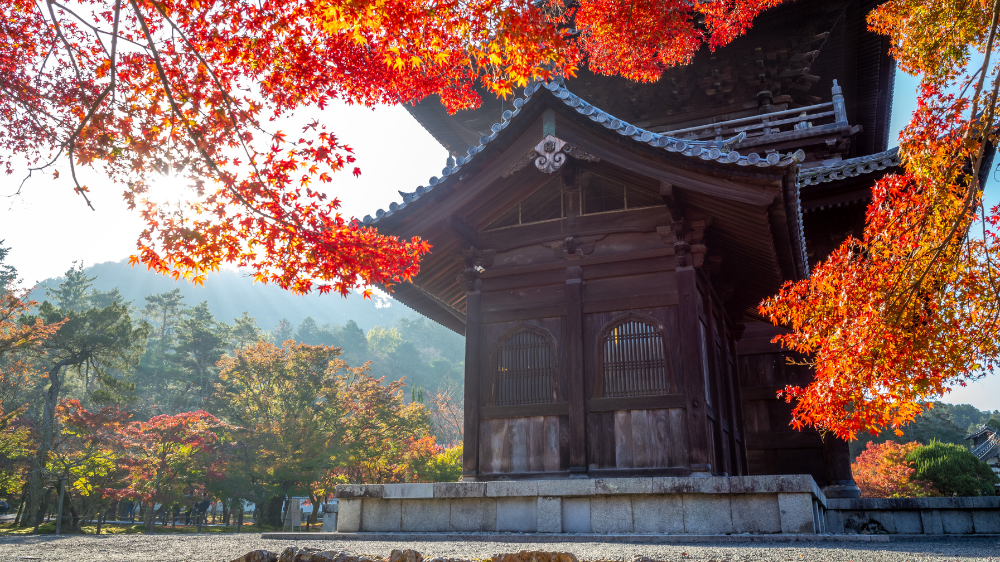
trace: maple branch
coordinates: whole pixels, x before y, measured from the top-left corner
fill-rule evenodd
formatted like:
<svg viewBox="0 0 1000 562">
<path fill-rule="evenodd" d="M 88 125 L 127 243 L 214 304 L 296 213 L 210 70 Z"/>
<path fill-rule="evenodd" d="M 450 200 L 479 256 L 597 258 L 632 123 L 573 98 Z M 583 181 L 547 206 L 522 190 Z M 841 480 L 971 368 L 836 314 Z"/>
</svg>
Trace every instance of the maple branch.
<svg viewBox="0 0 1000 562">
<path fill-rule="evenodd" d="M 63 44 L 66 50 L 71 63 L 77 77 L 78 84 L 82 90 L 83 84 L 82 77 L 72 49 L 68 41 L 65 37 L 62 31 L 62 25 L 60 21 L 56 16 L 53 9 L 53 4 L 52 0 L 45 0 L 51 20 L 57 36 Z"/>
<path fill-rule="evenodd" d="M 116 0 L 112 42 L 110 58 L 110 79 L 111 87 L 114 89 L 117 83 L 117 44 L 119 33 L 119 26 L 121 10 L 121 0 Z M 113 89 L 112 96 L 112 102 L 115 102 L 115 93 Z"/>
<path fill-rule="evenodd" d="M 109 33 L 94 26 L 88 22 L 69 8 L 53 0 L 51 0 L 50 3 L 73 16 L 76 19 L 85 26 L 89 28 L 98 36 L 98 42 L 101 46 L 105 54 L 109 54 L 107 49 L 102 41 L 99 40 L 100 33 L 107 35 Z"/>
<path fill-rule="evenodd" d="M 91 202 L 85 193 L 85 189 L 80 184 L 77 178 L 74 163 L 75 142 L 70 144 L 68 157 L 72 178 L 76 187 L 75 191 L 81 195 L 91 210 L 95 210 Z"/>
<path fill-rule="evenodd" d="M 237 131 L 239 127 L 233 108 L 233 102 L 236 101 L 223 86 L 217 75 L 213 66 L 206 61 L 197 48 L 184 32 L 165 12 L 159 2 L 155 0 L 148 0 L 160 14 L 180 36 L 194 55 L 205 67 L 222 96 L 227 108 L 227 115 Z M 241 135 L 236 135 L 248 159 L 248 163 L 253 169 L 258 182 L 264 186 L 265 182 L 248 145 Z M 244 118 L 251 122 L 259 130 L 263 130 L 254 121 L 253 117 L 241 109 L 240 112 Z M 278 199 L 272 195 L 272 202 L 281 203 Z M 259 214 L 267 218 L 274 218 L 255 210 Z M 295 227 L 302 227 L 300 223 L 296 223 Z"/>
</svg>

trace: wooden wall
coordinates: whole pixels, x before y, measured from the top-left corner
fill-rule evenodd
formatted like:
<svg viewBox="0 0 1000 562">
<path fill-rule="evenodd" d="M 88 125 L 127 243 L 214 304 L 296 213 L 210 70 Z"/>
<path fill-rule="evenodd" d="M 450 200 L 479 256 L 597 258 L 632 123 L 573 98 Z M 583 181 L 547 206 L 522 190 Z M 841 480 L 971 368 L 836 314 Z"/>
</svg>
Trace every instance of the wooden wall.
<svg viewBox="0 0 1000 562">
<path fill-rule="evenodd" d="M 676 467 L 683 468 L 688 466 L 686 415 L 683 408 L 609 411 L 587 413 L 587 454 L 590 469 L 631 469 Z"/>
<path fill-rule="evenodd" d="M 746 474 L 733 329 L 705 272 L 685 264 L 683 290 L 673 243 L 658 227 L 673 221 L 665 207 L 553 221 L 481 234 L 497 250 L 491 265 L 480 275 L 482 319 L 476 340 L 466 339 L 478 362 L 477 444 L 469 449 L 478 452 L 478 477 L 486 479 L 543 473 L 590 472 L 689 474 L 693 471 L 720 474 Z M 654 327 L 663 338 L 666 384 L 664 395 L 604 397 L 597 387 L 604 333 L 626 317 Z M 535 331 L 542 330 L 553 342 L 555 402 L 545 404 L 497 405 L 492 395 L 496 350 L 502 338 L 527 324 Z M 701 323 L 706 329 L 706 350 L 701 351 Z M 681 307 L 682 293 L 689 304 Z"/>
<path fill-rule="evenodd" d="M 800 385 L 809 383 L 811 375 L 807 367 L 787 364 L 789 355 L 769 341 L 777 333 L 775 327 L 759 322 L 748 322 L 744 336 L 738 343 L 743 414 L 746 431 L 747 455 L 750 474 L 811 474 L 820 485 L 827 481 L 823 442 L 816 430 L 806 429 L 799 432 L 790 426 L 792 406 L 775 395 L 788 384 Z"/>
<path fill-rule="evenodd" d="M 566 416 L 533 416 L 528 417 L 501 419 L 488 419 L 480 421 L 480 474 L 498 474 L 554 472 L 565 471 L 569 468 L 568 437 L 566 431 Z"/>
</svg>

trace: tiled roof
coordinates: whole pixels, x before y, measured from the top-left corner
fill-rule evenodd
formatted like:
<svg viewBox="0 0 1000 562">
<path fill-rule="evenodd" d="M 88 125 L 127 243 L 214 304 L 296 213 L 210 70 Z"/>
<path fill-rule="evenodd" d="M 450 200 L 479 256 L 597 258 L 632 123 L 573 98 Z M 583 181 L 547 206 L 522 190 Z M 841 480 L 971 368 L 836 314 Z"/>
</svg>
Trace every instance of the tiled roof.
<svg viewBox="0 0 1000 562">
<path fill-rule="evenodd" d="M 981 460 L 996 456 L 1000 456 L 1000 432 L 995 431 L 990 425 L 982 424 L 967 436 L 966 439 L 974 439 L 985 435 L 988 437 L 981 443 L 970 450 Z"/>
<path fill-rule="evenodd" d="M 698 141 L 683 139 L 649 131 L 616 118 L 584 100 L 567 89 L 561 79 L 549 83 L 535 82 L 524 89 L 524 97 L 513 100 L 513 110 L 508 110 L 503 113 L 501 122 L 492 125 L 491 134 L 482 136 L 478 145 L 469 148 L 466 155 L 457 158 L 449 157 L 441 177 L 431 177 L 427 186 L 419 186 L 412 192 L 399 191 L 403 201 L 390 203 L 388 210 L 380 209 L 373 216 L 367 214 L 362 221 L 364 225 L 370 226 L 404 208 L 412 202 L 432 191 L 458 172 L 463 165 L 469 162 L 500 134 L 521 111 L 524 105 L 529 102 L 534 94 L 544 88 L 565 104 L 591 120 L 635 141 L 676 154 L 736 166 L 765 167 L 785 167 L 803 160 L 805 155 L 802 150 L 782 155 L 774 152 L 763 156 L 756 153 L 742 155 L 729 147 L 742 141 L 745 137 L 743 133 L 730 139 L 721 141 Z M 799 216 L 799 234 L 803 230 Z"/>
<path fill-rule="evenodd" d="M 992 434 L 997 432 L 991 427 L 985 423 L 981 424 L 965 438 L 966 440 L 970 439 L 974 439 L 985 434 Z"/>
<path fill-rule="evenodd" d="M 985 460 L 992 457 L 1000 456 L 1000 435 L 994 433 L 990 438 L 972 449 L 972 453 L 981 460 Z"/>
<path fill-rule="evenodd" d="M 897 147 L 883 152 L 842 161 L 835 165 L 803 169 L 799 170 L 797 180 L 798 187 L 802 187 L 839 180 L 870 173 L 901 165 Z"/>
</svg>

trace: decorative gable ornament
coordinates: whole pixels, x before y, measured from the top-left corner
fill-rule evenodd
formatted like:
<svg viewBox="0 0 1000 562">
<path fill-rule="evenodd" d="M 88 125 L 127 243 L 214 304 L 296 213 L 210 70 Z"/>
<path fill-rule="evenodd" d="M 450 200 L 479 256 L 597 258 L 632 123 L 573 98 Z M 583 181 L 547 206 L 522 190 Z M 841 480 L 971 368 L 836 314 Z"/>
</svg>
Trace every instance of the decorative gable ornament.
<svg viewBox="0 0 1000 562">
<path fill-rule="evenodd" d="M 567 155 L 590 162 L 596 162 L 600 159 L 552 135 L 547 135 L 535 148 L 534 162 L 537 168 L 544 173 L 550 174 L 560 169 L 565 162 Z"/>
<path fill-rule="evenodd" d="M 535 151 L 538 155 L 534 162 L 537 168 L 544 173 L 550 174 L 560 169 L 566 160 L 566 155 L 561 153 L 568 143 L 552 135 L 548 135 L 535 147 Z"/>
</svg>

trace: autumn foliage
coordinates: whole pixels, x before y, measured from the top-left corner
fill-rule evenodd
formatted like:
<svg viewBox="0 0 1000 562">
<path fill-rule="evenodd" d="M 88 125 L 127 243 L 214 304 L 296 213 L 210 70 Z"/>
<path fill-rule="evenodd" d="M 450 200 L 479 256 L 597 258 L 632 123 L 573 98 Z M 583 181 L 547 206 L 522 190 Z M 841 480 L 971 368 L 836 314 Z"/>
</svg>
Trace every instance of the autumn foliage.
<svg viewBox="0 0 1000 562">
<path fill-rule="evenodd" d="M 888 441 L 880 444 L 869 442 L 865 451 L 860 454 L 852 465 L 854 479 L 861 491 L 862 497 L 890 498 L 897 497 L 921 497 L 935 495 L 930 483 L 914 479 L 916 469 L 905 457 L 923 445 L 917 442 L 902 444 Z"/>
<path fill-rule="evenodd" d="M 783 0 L 666 1 L 631 3 L 585 0 L 573 3 L 487 0 L 430 2 L 419 0 L 289 0 L 192 2 L 187 0 L 83 0 L 72 4 L 13 0 L 0 6 L 0 142 L 6 151 L 0 162 L 9 174 L 26 159 L 31 173 L 66 173 L 76 192 L 88 200 L 89 187 L 78 180 L 77 167 L 96 167 L 122 187 L 124 198 L 147 222 L 133 260 L 162 273 L 188 277 L 198 282 L 225 262 L 251 268 L 258 279 L 298 292 L 346 292 L 373 284 L 391 285 L 416 275 L 419 258 L 430 249 L 426 241 L 389 238 L 339 213 L 340 200 L 328 193 L 336 172 L 347 168 L 358 174 L 352 151 L 322 123 L 312 122 L 291 134 L 275 130 L 271 121 L 306 107 L 324 108 L 332 99 L 367 105 L 417 101 L 436 94 L 451 111 L 479 105 L 478 82 L 491 93 L 505 96 L 533 80 L 573 74 L 587 59 L 596 71 L 650 81 L 668 67 L 688 62 L 700 46 L 720 47 L 745 31 L 757 13 Z M 168 196 L 173 206 L 149 193 L 162 175 L 178 177 L 191 191 Z"/>
<path fill-rule="evenodd" d="M 809 386 L 786 388 L 785 397 L 795 402 L 794 425 L 811 425 L 845 438 L 907 424 L 922 412 L 924 402 L 992 371 L 1000 354 L 1000 301 L 997 297 L 1000 209 L 983 206 L 982 191 L 996 139 L 998 93 L 996 39 L 999 2 L 948 2 L 937 0 L 890 0 L 873 11 L 867 20 L 873 30 L 891 36 L 894 55 L 903 71 L 922 74 L 918 107 L 900 138 L 900 150 L 905 172 L 886 176 L 875 185 L 862 239 L 849 238 L 803 281 L 787 284 L 778 296 L 763 303 L 760 311 L 776 323 L 790 327 L 792 332 L 777 338 L 787 347 L 810 357 L 817 377 Z M 985 60 L 973 60 L 972 51 L 985 51 Z"/>
</svg>

